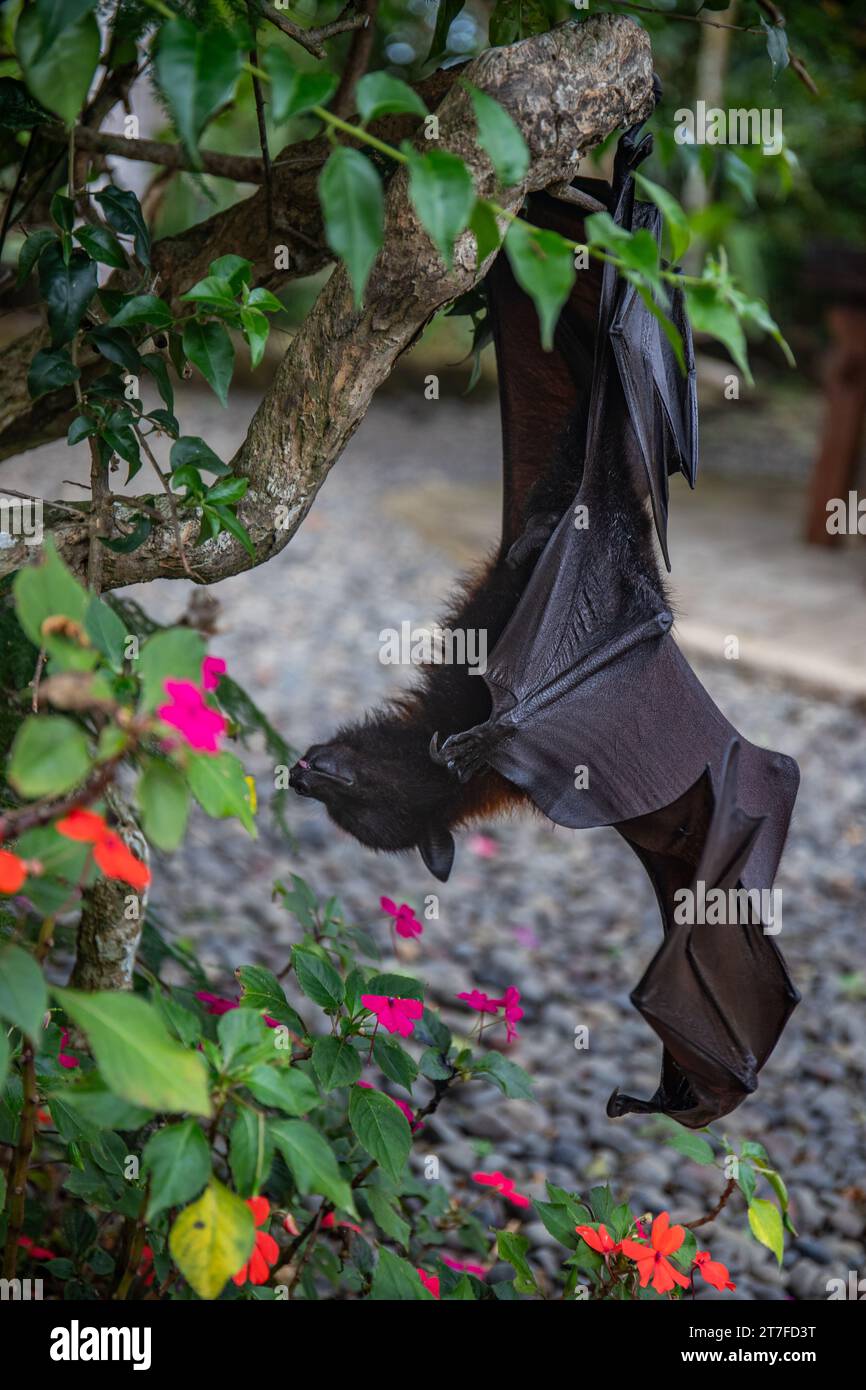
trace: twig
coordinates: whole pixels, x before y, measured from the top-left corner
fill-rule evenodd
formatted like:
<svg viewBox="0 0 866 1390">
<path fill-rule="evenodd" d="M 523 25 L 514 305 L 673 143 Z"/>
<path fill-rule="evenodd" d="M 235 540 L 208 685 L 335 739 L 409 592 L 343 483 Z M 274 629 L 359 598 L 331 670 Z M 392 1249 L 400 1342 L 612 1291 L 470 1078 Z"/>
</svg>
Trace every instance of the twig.
<svg viewBox="0 0 866 1390">
<path fill-rule="evenodd" d="M 145 1219 L 150 1192 L 150 1179 L 148 1177 L 138 1214 L 135 1218 L 127 1218 L 126 1226 L 127 1244 L 127 1254 L 124 1269 L 112 1296 L 112 1300 L 125 1300 L 140 1265 L 146 1232 L 146 1223 Z"/>
<path fill-rule="evenodd" d="M 324 43 L 329 39 L 341 33 L 364 27 L 368 23 L 366 15 L 347 16 L 345 11 L 334 21 L 318 28 L 304 29 L 286 17 L 265 0 L 259 0 L 258 8 L 262 16 L 296 42 L 314 57 L 321 59 L 325 57 Z"/>
<path fill-rule="evenodd" d="M 727 1203 L 737 1186 L 736 1178 L 730 1178 L 716 1206 L 705 1216 L 692 1222 L 684 1223 L 687 1229 L 694 1230 L 715 1220 Z"/>
<path fill-rule="evenodd" d="M 76 790 L 59 800 L 42 800 L 20 808 L 7 811 L 0 816 L 0 843 L 19 836 L 28 830 L 43 826 L 94 800 L 102 794 L 115 777 L 118 765 L 123 754 L 106 761 L 95 774 Z"/>
<path fill-rule="evenodd" d="M 18 1242 L 23 1230 L 26 1198 L 27 1176 L 33 1148 L 38 1097 L 35 1064 L 35 1049 L 31 1040 L 25 1036 L 23 1058 L 23 1099 L 20 1122 L 19 1136 L 9 1177 L 8 1204 L 8 1222 L 3 1263 L 3 1279 L 14 1279 L 19 1246 Z"/>
<path fill-rule="evenodd" d="M 359 80 L 366 72 L 370 59 L 375 33 L 375 23 L 379 0 L 358 0 L 359 13 L 367 16 L 368 22 L 363 28 L 359 28 L 353 36 L 346 61 L 337 90 L 331 104 L 332 108 L 338 115 L 346 117 L 354 111 L 355 90 Z"/>
<path fill-rule="evenodd" d="M 171 490 L 169 483 L 158 463 L 145 437 L 139 428 L 138 424 L 134 424 L 135 431 L 141 445 L 159 480 L 168 500 L 169 510 L 179 556 L 187 577 L 194 582 L 201 582 L 201 576 L 197 576 L 190 566 L 185 550 L 175 497 Z"/>
<path fill-rule="evenodd" d="M 262 156 L 267 222 L 269 233 L 273 226 L 273 204 L 271 178 L 271 165 L 263 93 L 259 76 L 254 72 L 251 77 L 255 103 L 260 147 Z M 254 69 L 259 67 L 258 50 L 255 42 L 255 21 L 252 0 L 248 0 L 248 14 L 253 31 L 254 39 L 249 55 L 250 64 Z"/>
<path fill-rule="evenodd" d="M 259 184 L 265 181 L 265 173 L 262 161 L 255 157 L 204 150 L 199 151 L 199 164 L 195 163 L 181 144 L 145 139 L 135 139 L 78 125 L 74 129 L 76 147 L 81 151 L 108 154 L 183 171 L 206 173 L 235 181 Z M 67 143 L 65 128 L 47 124 L 42 131 L 52 141 Z"/>
</svg>

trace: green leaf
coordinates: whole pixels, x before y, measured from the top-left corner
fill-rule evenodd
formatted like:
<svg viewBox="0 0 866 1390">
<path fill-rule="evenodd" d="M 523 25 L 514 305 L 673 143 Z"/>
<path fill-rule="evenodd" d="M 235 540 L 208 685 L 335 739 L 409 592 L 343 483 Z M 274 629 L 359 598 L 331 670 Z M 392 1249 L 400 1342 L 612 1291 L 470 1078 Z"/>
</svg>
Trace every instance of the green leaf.
<svg viewBox="0 0 866 1390">
<path fill-rule="evenodd" d="M 385 1075 L 410 1092 L 418 1074 L 418 1066 L 413 1057 L 393 1038 L 377 1034 L 373 1047 L 373 1056 L 376 1063 Z"/>
<path fill-rule="evenodd" d="M 553 332 L 561 310 L 567 300 L 575 279 L 572 249 L 563 237 L 552 231 L 532 229 L 518 218 L 510 225 L 505 240 L 505 248 L 511 267 L 519 285 L 533 300 L 539 317 L 542 343 L 545 350 L 551 350 L 553 345 Z"/>
<path fill-rule="evenodd" d="M 306 1028 L 296 1012 L 287 1002 L 284 990 L 276 976 L 264 967 L 256 966 L 243 966 L 236 973 L 242 990 L 241 1007 L 263 1012 L 302 1037 L 306 1036 Z"/>
<path fill-rule="evenodd" d="M 215 514 L 219 521 L 221 530 L 227 531 L 241 542 L 248 554 L 254 559 L 256 555 L 255 547 L 247 530 L 230 507 L 221 503 L 213 503 L 207 502 L 206 509 L 209 514 Z"/>
<path fill-rule="evenodd" d="M 433 1296 L 423 1285 L 414 1266 L 406 1260 L 395 1255 L 385 1247 L 381 1246 L 369 1296 L 373 1301 L 433 1301 Z"/>
<path fill-rule="evenodd" d="M 229 1163 L 236 1187 L 242 1195 L 257 1195 L 267 1178 L 272 1164 L 274 1148 L 264 1115 L 246 1108 L 239 1110 L 229 1134 Z"/>
<path fill-rule="evenodd" d="M 39 103 L 34 101 L 29 95 L 23 82 L 8 76 L 2 76 L 0 80 L 0 128 L 15 131 L 33 129 L 52 120 L 50 113 Z"/>
<path fill-rule="evenodd" d="M 48 228 L 42 228 L 31 233 L 26 237 L 19 254 L 16 284 L 19 287 L 26 281 L 43 252 L 52 243 L 59 243 L 54 231 Z"/>
<path fill-rule="evenodd" d="M 497 0 L 489 21 L 489 41 L 492 46 L 501 46 L 510 44 L 516 41 L 548 30 L 551 24 L 544 7 L 543 0 Z"/>
<path fill-rule="evenodd" d="M 472 1066 L 473 1075 L 489 1079 L 509 1098 L 532 1098 L 532 1081 L 527 1073 L 518 1065 L 497 1052 L 490 1052 Z"/>
<path fill-rule="evenodd" d="M 202 28 L 186 18 L 176 18 L 163 24 L 159 30 L 154 59 L 156 77 L 180 137 L 194 162 L 199 164 L 198 139 L 211 116 L 232 97 L 240 70 L 241 54 L 233 36 L 228 30 L 220 28 Z"/>
<path fill-rule="evenodd" d="M 60 17 L 58 5 L 34 4 L 23 9 L 15 31 L 15 48 L 29 91 L 43 106 L 63 119 L 67 125 L 73 124 L 85 101 L 100 56 L 100 33 L 96 20 L 90 12 L 81 13 L 81 0 L 74 0 L 68 5 L 66 18 Z"/>
<path fill-rule="evenodd" d="M 243 332 L 250 349 L 251 368 L 255 369 L 261 361 L 264 354 L 270 327 L 269 322 L 265 314 L 256 309 L 242 308 L 240 312 L 240 319 Z"/>
<path fill-rule="evenodd" d="M 222 502 L 231 504 L 239 501 L 247 492 L 249 485 L 249 479 L 245 478 L 229 476 L 221 479 L 207 489 L 205 496 L 208 503 Z"/>
<path fill-rule="evenodd" d="M 139 325 L 150 325 L 156 328 L 166 328 L 174 321 L 169 305 L 163 300 L 154 294 L 139 294 L 126 301 L 110 321 L 112 327 Z"/>
<path fill-rule="evenodd" d="M 320 175 L 318 189 L 324 219 L 326 238 L 331 248 L 345 263 L 353 286 L 356 307 L 360 307 L 369 275 L 383 240 L 384 230 L 384 200 L 379 174 L 369 159 L 356 150 L 341 145 L 331 153 Z"/>
<path fill-rule="evenodd" d="M 5 1089 L 9 1068 L 11 1047 L 6 1029 L 0 1029 L 0 1095 Z M 5 1201 L 5 1188 L 0 1182 L 0 1201 Z M 4 987 L 0 982 L 0 993 Z M 2 1180 L 5 1184 L 5 1173 Z"/>
<path fill-rule="evenodd" d="M 200 281 L 180 297 L 182 301 L 211 306 L 236 313 L 238 307 L 232 287 L 228 279 L 215 275 L 211 275 Z"/>
<path fill-rule="evenodd" d="M 71 1085 L 66 1085 L 53 1096 L 48 1097 L 53 1106 L 58 1101 L 72 1113 L 80 1124 L 92 1126 L 97 1132 L 109 1130 L 130 1131 L 138 1130 L 152 1118 L 152 1111 L 144 1107 L 133 1105 L 113 1095 L 97 1072 L 93 1071 L 77 1080 Z"/>
<path fill-rule="evenodd" d="M 249 308 L 256 308 L 265 312 L 281 312 L 284 307 L 278 297 L 263 287 L 256 287 L 250 293 L 247 303 Z"/>
<path fill-rule="evenodd" d="M 242 286 L 250 284 L 254 267 L 251 261 L 243 257 L 231 253 L 219 257 L 211 263 L 209 269 L 211 275 L 227 281 L 234 295 L 240 294 Z"/>
<path fill-rule="evenodd" d="M 159 352 L 150 352 L 142 355 L 140 359 L 141 364 L 155 379 L 159 393 L 169 412 L 174 412 L 174 391 L 169 375 L 166 360 Z"/>
<path fill-rule="evenodd" d="M 464 8 L 465 0 L 439 0 L 434 33 L 427 59 L 428 62 L 441 57 L 447 52 L 447 38 L 452 23 Z"/>
<path fill-rule="evenodd" d="M 420 221 L 439 251 L 447 268 L 451 269 L 453 262 L 453 243 L 468 225 L 476 199 L 472 178 L 462 159 L 452 153 L 435 149 L 421 155 L 407 144 L 403 147 L 409 162 L 409 190 L 411 199 Z"/>
<path fill-rule="evenodd" d="M 166 851 L 174 850 L 182 842 L 186 827 L 189 809 L 189 790 L 179 771 L 170 763 L 153 759 L 148 764 L 137 785 L 137 795 L 142 817 L 142 828 L 147 839 L 160 849 Z"/>
<path fill-rule="evenodd" d="M 183 348 L 187 357 L 200 371 L 219 399 L 223 407 L 227 406 L 227 394 L 233 371 L 234 359 L 234 348 L 230 335 L 222 324 L 214 322 L 203 323 L 193 320 L 185 325 L 183 333 Z"/>
<path fill-rule="evenodd" d="M 527 1294 L 537 1292 L 535 1277 L 526 1257 L 529 1246 L 529 1238 L 509 1231 L 497 1231 L 497 1247 L 500 1258 L 513 1266 L 515 1273 L 514 1287 L 518 1293 Z"/>
<path fill-rule="evenodd" d="M 18 1028 L 32 1041 L 38 1041 L 47 1005 L 47 994 L 42 972 L 32 956 L 16 945 L 0 946 L 0 1018 Z"/>
<path fill-rule="evenodd" d="M 129 265 L 125 252 L 115 236 L 107 227 L 95 226 L 85 224 L 75 230 L 74 237 L 94 261 L 116 268 L 124 269 Z"/>
<path fill-rule="evenodd" d="M 249 790 L 243 766 L 232 753 L 224 752 L 218 754 L 190 753 L 187 768 L 187 775 L 191 791 L 205 813 L 215 819 L 238 818 L 246 830 L 255 838 L 257 832 L 249 801 Z"/>
<path fill-rule="evenodd" d="M 748 1217 L 750 1229 L 757 1240 L 773 1252 L 781 1267 L 784 1251 L 784 1234 L 781 1214 L 775 1204 L 765 1199 L 753 1198 L 748 1207 Z"/>
<path fill-rule="evenodd" d="M 155 1009 L 138 995 L 107 991 L 88 993 L 76 990 L 54 988 L 53 993 L 73 1022 L 85 1032 L 103 1078 L 114 1093 L 130 1102 L 168 1113 L 187 1112 L 208 1117 L 211 1112 L 206 1066 L 200 1054 L 186 1049 L 170 1037 Z"/>
<path fill-rule="evenodd" d="M 365 1186 L 364 1195 L 376 1223 L 385 1234 L 402 1246 L 408 1248 L 411 1235 L 411 1228 L 408 1222 L 401 1216 L 395 1200 L 389 1197 L 380 1188 L 373 1186 Z"/>
<path fill-rule="evenodd" d="M 658 207 L 664 218 L 671 244 L 671 262 L 677 263 L 688 248 L 691 238 L 691 233 L 686 214 L 674 196 L 666 189 L 648 179 L 636 171 L 633 176 L 639 187 Z"/>
<path fill-rule="evenodd" d="M 338 1010 L 343 1000 L 343 986 L 339 975 L 330 963 L 316 952 L 308 948 L 296 945 L 292 952 L 292 963 L 299 986 L 306 996 L 325 1009 Z"/>
<path fill-rule="evenodd" d="M 319 1193 L 334 1203 L 339 1210 L 356 1215 L 352 1193 L 348 1182 L 341 1176 L 333 1150 L 323 1136 L 308 1122 L 301 1120 L 269 1121 L 269 1131 L 286 1164 L 292 1173 L 299 1191 L 303 1195 L 313 1192 Z"/>
<path fill-rule="evenodd" d="M 789 65 L 790 57 L 789 53 L 787 33 L 784 23 L 770 25 L 762 14 L 759 18 L 766 35 L 766 46 L 771 65 L 772 78 L 774 82 L 779 74 Z"/>
<path fill-rule="evenodd" d="M 284 1067 L 263 1063 L 252 1068 L 244 1083 L 261 1104 L 278 1109 L 289 1115 L 299 1117 L 304 1116 L 321 1104 L 321 1099 L 313 1082 L 306 1072 L 295 1066 Z"/>
<path fill-rule="evenodd" d="M 719 297 L 716 288 L 711 285 L 687 285 L 685 290 L 690 322 L 695 333 L 705 332 L 716 338 L 726 347 L 735 363 L 739 367 L 748 383 L 753 385 L 753 379 L 748 362 L 745 334 L 735 309 Z"/>
<path fill-rule="evenodd" d="M 404 1115 L 389 1097 L 379 1091 L 354 1086 L 350 1092 L 349 1107 L 349 1122 L 361 1145 L 394 1181 L 399 1181 L 411 1148 L 412 1137 L 410 1128 Z"/>
<path fill-rule="evenodd" d="M 478 142 L 488 155 L 496 173 L 503 185 L 509 187 L 520 182 L 528 171 L 530 159 L 528 148 L 521 132 L 511 116 L 499 102 L 466 81 L 472 102 L 478 129 Z"/>
<path fill-rule="evenodd" d="M 270 45 L 263 54 L 263 65 L 271 79 L 272 115 L 275 122 L 279 124 L 311 110 L 314 106 L 324 106 L 336 89 L 338 79 L 335 74 L 325 71 L 299 71 L 284 50 Z"/>
<path fill-rule="evenodd" d="M 38 264 L 40 293 L 45 304 L 52 346 L 59 347 L 72 339 L 97 289 L 97 276 L 96 265 L 84 251 L 74 250 L 66 264 L 59 243 L 54 242 L 43 251 Z"/>
<path fill-rule="evenodd" d="M 160 1212 L 188 1201 L 199 1193 L 211 1177 L 211 1157 L 207 1140 L 199 1124 L 193 1118 L 161 1129 L 149 1138 L 142 1155 L 142 1170 L 151 1176 L 150 1196 L 147 1211 L 147 1221 L 152 1221 Z"/>
<path fill-rule="evenodd" d="M 421 98 L 410 86 L 400 79 L 384 71 L 366 73 L 358 83 L 356 90 L 357 109 L 364 123 L 386 114 L 414 114 L 424 117 L 429 112 Z"/>
<path fill-rule="evenodd" d="M 193 436 L 183 436 L 172 445 L 170 453 L 170 464 L 172 471 L 186 465 L 191 465 L 197 469 L 221 476 L 231 473 L 228 465 L 223 462 L 203 439 Z"/>
<path fill-rule="evenodd" d="M 312 1058 L 312 1065 L 323 1088 L 327 1092 L 341 1086 L 351 1085 L 361 1077 L 362 1065 L 357 1049 L 348 1039 L 340 1039 L 333 1037 L 322 1037 L 317 1039 L 313 1047 Z"/>
<path fill-rule="evenodd" d="M 88 341 L 107 359 L 131 373 L 137 374 L 141 367 L 141 358 L 130 335 L 123 328 L 99 327 L 90 331 L 87 336 Z"/>
<path fill-rule="evenodd" d="M 424 1000 L 424 987 L 421 982 L 411 977 L 390 973 L 384 974 L 373 974 L 364 986 L 363 993 L 377 995 L 390 995 L 398 998 Z"/>
<path fill-rule="evenodd" d="M 167 699 L 165 680 L 187 681 L 199 685 L 206 648 L 205 643 L 198 633 L 185 629 L 176 628 L 157 632 L 146 641 L 141 649 L 137 667 L 142 686 L 141 707 L 144 712 L 152 711 Z"/>
<path fill-rule="evenodd" d="M 680 1153 L 701 1165 L 709 1165 L 715 1163 L 715 1153 L 709 1142 L 693 1132 L 683 1131 L 671 1135 L 665 1142 Z"/>
<path fill-rule="evenodd" d="M 481 265 L 500 245 L 500 232 L 495 213 L 491 203 L 477 198 L 468 224 L 476 239 L 477 257 L 477 264 Z"/>
<path fill-rule="evenodd" d="M 114 670 L 120 672 L 122 668 L 128 635 L 125 625 L 111 607 L 93 594 L 85 616 L 85 630 L 92 643 L 108 660 Z"/>
<path fill-rule="evenodd" d="M 749 1161 L 744 1160 L 739 1163 L 737 1182 L 746 1199 L 747 1205 L 751 1202 L 756 1190 L 757 1180 L 755 1169 Z"/>
<path fill-rule="evenodd" d="M 101 207 L 106 218 L 115 231 L 133 237 L 135 252 L 140 262 L 148 268 L 150 264 L 150 234 L 137 196 L 131 190 L 123 190 L 110 185 L 93 195 Z"/>
<path fill-rule="evenodd" d="M 29 369 L 27 379 L 27 388 L 31 397 L 35 400 L 52 391 L 60 389 L 71 384 L 80 377 L 80 370 L 72 361 L 67 351 L 62 349 L 41 349 L 34 356 Z"/>
<path fill-rule="evenodd" d="M 244 1201 L 213 1178 L 202 1196 L 180 1213 L 170 1232 L 169 1249 L 178 1267 L 194 1291 L 203 1299 L 216 1299 L 229 1279 L 243 1267 L 254 1249 L 255 1231 L 252 1213 Z"/>
<path fill-rule="evenodd" d="M 22 797 L 33 798 L 59 795 L 71 789 L 83 780 L 90 768 L 91 761 L 85 734 L 72 720 L 61 716 L 30 716 L 19 728 L 12 748 L 8 771 L 8 781 Z"/>
</svg>

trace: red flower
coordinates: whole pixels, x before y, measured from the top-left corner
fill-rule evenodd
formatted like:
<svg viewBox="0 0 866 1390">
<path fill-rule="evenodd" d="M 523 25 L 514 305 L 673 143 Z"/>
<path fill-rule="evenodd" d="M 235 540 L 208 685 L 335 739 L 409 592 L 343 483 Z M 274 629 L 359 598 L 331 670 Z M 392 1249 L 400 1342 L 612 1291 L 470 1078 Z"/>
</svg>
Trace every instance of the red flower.
<svg viewBox="0 0 866 1390">
<path fill-rule="evenodd" d="M 132 887 L 139 890 L 144 889 L 150 881 L 151 877 L 148 867 L 135 857 L 118 835 L 109 830 L 100 842 L 95 845 L 93 853 L 95 862 L 107 877 L 125 882 Z"/>
<path fill-rule="evenodd" d="M 604 1224 L 599 1224 L 597 1231 L 589 1226 L 582 1225 L 574 1228 L 589 1247 L 598 1253 L 606 1256 L 618 1253 L 621 1249 L 621 1243 L 614 1242 Z"/>
<path fill-rule="evenodd" d="M 142 1246 L 140 1263 L 138 1269 L 138 1275 L 143 1281 L 144 1287 L 151 1287 L 154 1282 L 155 1274 L 153 1266 L 153 1250 L 148 1244 Z"/>
<path fill-rule="evenodd" d="M 69 1029 L 63 1028 L 61 1032 L 58 1060 L 60 1065 L 67 1069 L 73 1069 L 79 1067 L 79 1061 L 75 1055 L 66 1052 L 65 1050 L 69 1037 Z"/>
<path fill-rule="evenodd" d="M 478 1012 L 494 1014 L 497 1012 L 499 1005 L 498 1001 L 492 999 L 485 993 L 476 989 L 470 992 L 459 993 L 456 997 Z"/>
<path fill-rule="evenodd" d="M 528 1208 L 531 1204 L 531 1199 L 526 1196 L 515 1191 L 514 1180 L 507 1177 L 498 1170 L 490 1173 L 478 1171 L 472 1174 L 472 1180 L 481 1185 L 493 1187 L 501 1196 L 505 1197 L 515 1205 L 522 1208 Z"/>
<path fill-rule="evenodd" d="M 440 1280 L 438 1276 L 428 1274 L 422 1269 L 418 1267 L 417 1272 L 422 1285 L 438 1300 L 440 1297 Z"/>
<path fill-rule="evenodd" d="M 93 856 L 97 865 L 107 877 L 120 880 L 139 890 L 145 888 L 151 879 L 150 871 L 144 863 L 136 858 L 117 834 L 109 828 L 101 815 L 76 807 L 64 818 L 57 822 L 56 829 L 62 835 L 75 841 L 94 844 Z"/>
<path fill-rule="evenodd" d="M 659 1293 L 669 1292 L 677 1284 L 684 1288 L 689 1286 L 690 1280 L 673 1266 L 667 1257 L 679 1249 L 685 1237 L 683 1226 L 669 1226 L 669 1214 L 663 1211 L 654 1219 L 650 1247 L 629 1239 L 622 1240 L 622 1251 L 628 1258 L 637 1261 L 641 1287 L 646 1287 L 651 1279 L 653 1288 Z"/>
<path fill-rule="evenodd" d="M 481 1280 L 485 1280 L 488 1272 L 485 1268 L 474 1264 L 453 1259 L 447 1256 L 442 1256 L 443 1263 L 456 1272 L 464 1272 L 472 1274 Z"/>
<path fill-rule="evenodd" d="M 712 1260 L 709 1251 L 697 1251 L 695 1258 L 695 1264 L 706 1281 L 720 1291 L 728 1290 L 733 1291 L 737 1285 L 730 1280 L 729 1272 L 724 1264 Z"/>
<path fill-rule="evenodd" d="M 10 894 L 17 893 L 27 878 L 27 864 L 11 851 L 0 850 L 0 892 Z"/>
<path fill-rule="evenodd" d="M 217 688 L 220 678 L 225 672 L 227 667 L 224 659 L 212 656 L 206 656 L 203 661 L 201 671 L 201 686 L 204 691 L 212 691 Z"/>
<path fill-rule="evenodd" d="M 279 1256 L 279 1248 L 275 1239 L 265 1231 L 256 1229 L 254 1248 L 250 1258 L 232 1278 L 234 1283 L 239 1286 L 248 1281 L 255 1285 L 265 1284 L 270 1276 L 270 1269 L 276 1262 Z M 245 1200 L 253 1215 L 255 1227 L 261 1227 L 268 1221 L 270 1214 L 270 1203 L 266 1197 L 256 1197 Z"/>
<path fill-rule="evenodd" d="M 423 1007 L 422 1002 L 412 999 L 370 994 L 361 996 L 361 1005 L 376 1015 L 378 1022 L 391 1034 L 397 1033 L 402 1037 L 410 1036 L 414 1028 L 414 1022 L 423 1015 Z"/>
<path fill-rule="evenodd" d="M 346 1221 L 336 1219 L 334 1212 L 330 1212 L 325 1215 L 320 1224 L 320 1229 L 324 1230 L 340 1228 L 344 1228 L 349 1229 L 359 1234 L 363 1233 L 361 1227 L 356 1224 Z"/>
<path fill-rule="evenodd" d="M 18 1246 L 24 1248 L 30 1258 L 44 1260 L 51 1260 L 55 1258 L 55 1254 L 51 1250 L 35 1245 L 31 1238 L 23 1235 L 19 1237 L 17 1242 Z"/>
</svg>

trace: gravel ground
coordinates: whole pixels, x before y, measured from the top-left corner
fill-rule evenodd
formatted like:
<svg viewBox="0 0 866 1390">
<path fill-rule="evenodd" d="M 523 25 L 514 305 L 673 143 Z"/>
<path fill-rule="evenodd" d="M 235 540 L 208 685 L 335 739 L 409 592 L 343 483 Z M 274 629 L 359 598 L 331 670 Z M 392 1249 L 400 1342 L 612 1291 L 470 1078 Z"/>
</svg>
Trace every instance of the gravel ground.
<svg viewBox="0 0 866 1390">
<path fill-rule="evenodd" d="M 472 1084 L 428 1126 L 429 1146 L 456 1180 L 478 1165 L 477 1140 L 489 1146 L 482 1165 L 506 1169 L 524 1191 L 542 1195 L 545 1177 L 577 1191 L 606 1180 L 637 1209 L 670 1209 L 673 1219 L 691 1220 L 711 1208 L 725 1180 L 662 1145 L 652 1123 L 635 1116 L 609 1122 L 604 1105 L 614 1085 L 647 1096 L 657 1085 L 660 1047 L 627 998 L 661 939 L 657 910 L 644 871 L 614 831 L 567 832 L 529 815 L 461 836 L 452 880 L 441 886 L 427 876 L 419 857 L 376 857 L 335 831 L 317 803 L 291 799 L 294 848 L 262 818 L 262 835 L 253 843 L 238 828 L 195 818 L 184 850 L 157 868 L 154 899 L 176 931 L 196 939 L 216 981 L 226 984 L 235 965 L 254 961 L 283 967 L 294 935 L 294 920 L 270 899 L 273 879 L 300 872 L 322 897 L 339 893 L 351 920 L 371 927 L 385 952 L 389 936 L 377 907 L 380 894 L 421 903 L 424 893 L 439 892 L 440 918 L 428 924 L 419 946 L 404 944 L 399 966 L 423 977 L 451 1023 L 468 1026 L 467 1015 L 450 1009 L 457 991 L 519 985 L 527 1011 L 511 1053 L 534 1077 L 535 1100 L 506 1102 L 493 1088 Z M 824 1298 L 827 1279 L 866 1273 L 863 1246 L 866 1206 L 862 1135 L 866 1098 L 866 971 L 863 942 L 866 860 L 866 745 L 861 714 L 740 675 L 731 663 L 698 671 L 720 706 L 749 739 L 791 752 L 802 765 L 802 788 L 778 884 L 784 893 L 783 951 L 804 998 L 752 1097 L 724 1126 L 731 1137 L 761 1139 L 788 1181 L 799 1238 L 788 1243 L 783 1269 L 748 1235 L 743 1208 L 735 1203 L 706 1234 L 714 1256 L 730 1265 L 740 1299 Z M 377 662 L 380 628 L 433 620 L 458 568 L 493 538 L 498 520 L 490 505 L 498 466 L 495 400 L 425 402 L 419 391 L 380 397 L 289 549 L 263 569 L 219 585 L 222 631 L 212 645 L 287 738 L 301 748 L 397 688 L 407 674 Z M 242 433 L 254 400 L 240 397 L 227 417 L 205 397 L 192 395 L 182 406 L 184 427 L 227 451 Z M 137 595 L 160 621 L 176 617 L 186 602 L 188 585 L 157 584 Z M 52 446 L 9 471 L 10 484 L 27 487 L 63 456 L 61 477 L 71 477 L 69 454 Z M 265 800 L 273 769 L 255 749 L 248 759 Z M 543 1227 L 531 1224 L 537 1261 L 555 1259 Z M 590 1026 L 589 1051 L 574 1049 L 576 1025 Z M 712 453 L 725 454 L 716 428 Z M 754 592 L 763 581 L 755 558 Z"/>
</svg>

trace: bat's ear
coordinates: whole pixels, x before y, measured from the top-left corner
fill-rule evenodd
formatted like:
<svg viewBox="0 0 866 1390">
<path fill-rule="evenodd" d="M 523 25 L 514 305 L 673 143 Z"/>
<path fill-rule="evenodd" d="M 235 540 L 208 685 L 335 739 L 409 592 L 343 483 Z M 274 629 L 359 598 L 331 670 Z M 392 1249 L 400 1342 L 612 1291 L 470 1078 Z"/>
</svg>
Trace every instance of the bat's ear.
<svg viewBox="0 0 866 1390">
<path fill-rule="evenodd" d="M 455 852 L 455 841 L 449 830 L 443 825 L 430 824 L 418 842 L 418 849 L 427 868 L 437 879 L 443 882 L 448 880 L 453 863 Z"/>
</svg>

